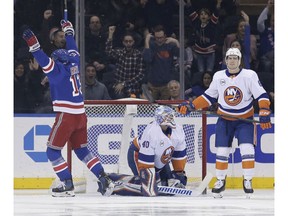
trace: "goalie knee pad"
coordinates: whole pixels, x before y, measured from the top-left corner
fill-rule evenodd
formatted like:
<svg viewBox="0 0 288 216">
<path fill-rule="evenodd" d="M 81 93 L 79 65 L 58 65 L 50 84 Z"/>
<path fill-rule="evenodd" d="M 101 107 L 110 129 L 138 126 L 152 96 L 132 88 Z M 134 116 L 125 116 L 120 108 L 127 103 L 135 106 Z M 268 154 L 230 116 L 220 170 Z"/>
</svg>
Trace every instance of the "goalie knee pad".
<svg viewBox="0 0 288 216">
<path fill-rule="evenodd" d="M 156 182 L 156 178 L 155 169 L 153 168 L 147 168 L 145 169 L 141 169 L 140 172 L 141 189 L 141 194 L 142 192 L 143 196 L 147 196 L 151 197 L 152 196 L 156 196 L 158 195 L 158 191 Z"/>
</svg>

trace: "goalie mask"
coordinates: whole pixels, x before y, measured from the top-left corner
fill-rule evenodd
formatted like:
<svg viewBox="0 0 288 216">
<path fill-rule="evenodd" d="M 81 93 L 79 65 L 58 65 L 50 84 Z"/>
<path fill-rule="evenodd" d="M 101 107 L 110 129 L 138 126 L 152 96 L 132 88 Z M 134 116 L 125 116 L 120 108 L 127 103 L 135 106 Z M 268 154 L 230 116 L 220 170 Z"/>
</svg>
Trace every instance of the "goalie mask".
<svg viewBox="0 0 288 216">
<path fill-rule="evenodd" d="M 155 116 L 156 122 L 160 125 L 166 125 L 174 129 L 176 128 L 176 124 L 174 120 L 174 110 L 171 108 L 167 106 L 159 106 L 155 111 Z"/>
<path fill-rule="evenodd" d="M 66 64 L 70 61 L 70 57 L 68 51 L 64 49 L 58 49 L 54 51 L 51 55 L 51 57 L 52 57 L 54 61 L 60 61 L 62 63 Z"/>
</svg>

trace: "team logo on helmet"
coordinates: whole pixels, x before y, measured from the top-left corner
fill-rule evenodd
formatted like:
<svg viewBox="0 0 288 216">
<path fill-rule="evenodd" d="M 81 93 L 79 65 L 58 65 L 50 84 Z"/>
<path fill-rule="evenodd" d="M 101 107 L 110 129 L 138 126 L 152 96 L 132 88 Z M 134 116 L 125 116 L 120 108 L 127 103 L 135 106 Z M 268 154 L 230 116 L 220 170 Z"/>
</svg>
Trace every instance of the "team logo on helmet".
<svg viewBox="0 0 288 216">
<path fill-rule="evenodd" d="M 239 104 L 242 101 L 243 95 L 242 91 L 237 87 L 235 86 L 231 86 L 226 89 L 225 88 L 224 95 L 224 99 L 227 104 L 231 106 L 235 106 Z"/>
<path fill-rule="evenodd" d="M 174 148 L 175 147 L 171 146 L 169 147 L 163 151 L 163 153 L 161 157 L 161 162 L 164 164 L 168 163 L 171 159 L 174 152 Z"/>
</svg>

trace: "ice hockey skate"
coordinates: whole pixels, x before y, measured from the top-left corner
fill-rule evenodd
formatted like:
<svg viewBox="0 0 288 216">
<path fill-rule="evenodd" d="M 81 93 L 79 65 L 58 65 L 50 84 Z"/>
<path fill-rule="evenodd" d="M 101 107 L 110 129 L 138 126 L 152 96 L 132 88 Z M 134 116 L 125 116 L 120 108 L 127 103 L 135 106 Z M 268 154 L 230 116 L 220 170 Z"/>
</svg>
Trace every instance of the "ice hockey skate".
<svg viewBox="0 0 288 216">
<path fill-rule="evenodd" d="M 225 186 L 226 182 L 225 178 L 224 180 L 217 179 L 217 181 L 215 183 L 213 188 L 212 189 L 212 193 L 214 198 L 222 198 L 223 196 L 223 191 L 225 191 Z"/>
<path fill-rule="evenodd" d="M 106 196 L 110 196 L 113 192 L 113 191 L 115 184 L 108 176 L 105 172 L 104 172 L 100 174 L 98 183 L 98 190 L 96 190 L 102 194 L 102 195 Z"/>
<path fill-rule="evenodd" d="M 66 180 L 62 182 L 62 180 L 59 185 L 57 187 L 53 188 L 52 189 L 52 196 L 55 197 L 73 197 L 75 196 L 74 189 L 73 181 L 70 179 Z"/>
<path fill-rule="evenodd" d="M 252 180 L 243 179 L 243 189 L 246 195 L 247 196 L 245 197 L 249 199 L 254 192 L 253 188 L 252 187 Z"/>
</svg>

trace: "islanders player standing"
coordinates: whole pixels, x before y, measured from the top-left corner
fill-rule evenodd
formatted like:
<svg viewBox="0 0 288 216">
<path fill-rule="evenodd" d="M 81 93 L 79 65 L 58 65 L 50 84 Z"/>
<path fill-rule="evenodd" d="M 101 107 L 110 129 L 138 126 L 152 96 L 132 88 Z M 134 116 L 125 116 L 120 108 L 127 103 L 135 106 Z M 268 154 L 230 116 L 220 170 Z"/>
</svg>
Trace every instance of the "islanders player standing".
<svg viewBox="0 0 288 216">
<path fill-rule="evenodd" d="M 104 195 L 110 195 L 113 190 L 114 184 L 104 171 L 99 159 L 90 152 L 87 147 L 87 117 L 85 113 L 83 97 L 81 90 L 80 77 L 80 56 L 74 38 L 74 30 L 71 22 L 62 20 L 61 25 L 66 37 L 66 49 L 57 49 L 51 54 L 51 58 L 46 55 L 40 48 L 38 40 L 32 31 L 28 29 L 23 32 L 23 38 L 27 43 L 31 52 L 49 79 L 50 91 L 53 104 L 53 110 L 57 113 L 55 121 L 47 142 L 47 156 L 50 161 L 55 172 L 62 183 L 57 187 L 52 189 L 52 196 L 74 196 L 74 187 L 71 173 L 66 162 L 62 156 L 61 151 L 67 142 L 70 141 L 72 148 L 79 159 L 86 164 L 90 171 L 98 177 L 100 186 L 100 192 Z"/>
<path fill-rule="evenodd" d="M 227 70 L 222 70 L 215 73 L 209 88 L 200 96 L 192 102 L 187 101 L 179 105 L 179 113 L 186 114 L 197 109 L 208 107 L 218 100 L 219 106 L 217 112 L 219 114 L 249 119 L 253 119 L 254 112 L 253 103 L 254 97 L 258 102 L 260 110 L 259 112 L 260 126 L 263 130 L 271 128 L 270 113 L 270 103 L 268 95 L 262 86 L 255 71 L 246 69 L 239 68 L 241 61 L 241 52 L 236 48 L 230 48 L 226 53 L 225 59 L 227 66 Z M 221 117 L 217 119 L 216 128 L 216 136 L 215 145 L 217 149 L 216 156 L 216 174 L 217 180 L 212 191 L 214 197 L 223 197 L 222 193 L 225 189 L 226 177 L 227 173 L 229 156 L 231 149 L 233 137 L 237 137 L 242 160 L 243 182 L 243 188 L 248 197 L 254 192 L 252 186 L 252 179 L 254 175 L 255 155 L 255 140 L 254 140 L 256 128 L 253 123 L 246 121 L 238 120 L 234 118 Z"/>
</svg>

